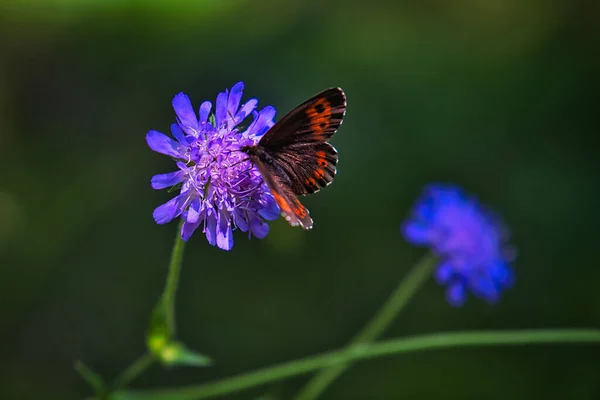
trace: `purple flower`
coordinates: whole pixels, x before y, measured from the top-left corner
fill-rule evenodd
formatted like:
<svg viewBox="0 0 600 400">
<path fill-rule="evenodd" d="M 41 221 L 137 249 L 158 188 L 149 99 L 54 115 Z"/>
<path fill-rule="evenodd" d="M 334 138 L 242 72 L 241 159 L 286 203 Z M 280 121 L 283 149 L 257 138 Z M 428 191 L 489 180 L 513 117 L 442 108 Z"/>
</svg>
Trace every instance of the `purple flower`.
<svg viewBox="0 0 600 400">
<path fill-rule="evenodd" d="M 458 187 L 451 185 L 432 184 L 425 188 L 420 199 L 416 202 L 411 216 L 402 226 L 403 236 L 414 245 L 429 246 L 440 259 L 435 275 L 438 282 L 447 287 L 447 299 L 453 306 L 461 306 L 466 300 L 467 290 L 491 303 L 498 301 L 503 290 L 513 286 L 514 275 L 509 263 L 514 259 L 513 252 L 506 244 L 509 234 L 497 217 L 487 210 L 473 196 L 468 196 Z"/>
<path fill-rule="evenodd" d="M 147 143 L 152 150 L 171 157 L 176 160 L 177 170 L 166 174 L 155 175 L 151 181 L 153 189 L 161 189 L 181 185 L 177 196 L 154 210 L 153 217 L 158 224 L 166 224 L 180 215 L 184 221 L 181 231 L 181 238 L 187 241 L 196 229 L 201 228 L 209 243 L 229 251 L 233 246 L 232 231 L 236 228 L 262 239 L 268 234 L 269 228 L 265 220 L 276 220 L 280 211 L 257 168 L 248 160 L 247 155 L 239 151 L 242 146 L 256 144 L 260 138 L 274 123 L 275 109 L 269 106 L 255 112 L 257 100 L 252 98 L 240 107 L 240 103 L 244 86 L 242 82 L 238 82 L 231 89 L 218 95 L 214 111 L 211 115 L 212 104 L 207 100 L 200 105 L 198 118 L 187 95 L 180 93 L 173 98 L 172 104 L 177 116 L 177 124 L 171 124 L 171 132 L 175 140 L 157 131 L 149 131 L 146 136 Z M 246 129 L 241 128 L 240 124 L 252 114 L 253 118 Z"/>
</svg>

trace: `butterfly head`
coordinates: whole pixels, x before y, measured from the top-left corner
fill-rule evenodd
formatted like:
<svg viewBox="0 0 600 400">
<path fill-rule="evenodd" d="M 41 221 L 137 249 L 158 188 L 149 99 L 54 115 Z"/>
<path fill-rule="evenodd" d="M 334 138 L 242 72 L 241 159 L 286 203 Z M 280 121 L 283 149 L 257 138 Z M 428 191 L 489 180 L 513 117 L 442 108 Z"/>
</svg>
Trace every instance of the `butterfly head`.
<svg viewBox="0 0 600 400">
<path fill-rule="evenodd" d="M 247 154 L 254 163 L 260 162 L 271 165 L 274 163 L 273 158 L 265 151 L 259 146 L 255 145 L 250 145 L 246 146 L 240 147 L 240 151 Z"/>
<path fill-rule="evenodd" d="M 240 151 L 249 155 L 257 155 L 258 151 L 257 147 L 253 145 L 245 145 L 247 146 L 242 146 L 240 149 Z"/>
</svg>

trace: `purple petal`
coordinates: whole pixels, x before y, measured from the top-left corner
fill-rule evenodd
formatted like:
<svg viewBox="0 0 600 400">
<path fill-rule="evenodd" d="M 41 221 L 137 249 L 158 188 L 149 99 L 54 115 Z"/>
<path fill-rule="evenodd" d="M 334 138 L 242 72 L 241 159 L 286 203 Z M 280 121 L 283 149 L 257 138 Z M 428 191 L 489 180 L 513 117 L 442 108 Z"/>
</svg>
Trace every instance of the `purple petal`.
<svg viewBox="0 0 600 400">
<path fill-rule="evenodd" d="M 464 284 L 461 282 L 454 283 L 447 289 L 446 294 L 447 301 L 453 306 L 458 307 L 462 306 L 466 300 L 466 292 Z"/>
<path fill-rule="evenodd" d="M 259 218 L 253 216 L 250 221 L 250 229 L 253 235 L 258 238 L 262 239 L 267 236 L 267 235 L 269 231 L 269 225 L 263 221 Z"/>
<path fill-rule="evenodd" d="M 414 244 L 419 245 L 427 244 L 431 239 L 431 229 L 417 222 L 410 221 L 403 224 L 401 229 L 402 233 L 406 240 Z"/>
<path fill-rule="evenodd" d="M 511 287 L 514 282 L 514 273 L 510 268 L 507 263 L 501 260 L 498 260 L 490 264 L 489 271 L 490 276 L 493 280 L 499 284 L 504 287 Z"/>
<path fill-rule="evenodd" d="M 171 173 L 161 174 L 156 175 L 152 177 L 151 184 L 153 189 L 161 189 L 173 186 L 183 181 L 185 175 L 184 171 L 180 170 Z"/>
<path fill-rule="evenodd" d="M 487 277 L 481 276 L 474 279 L 469 282 L 470 285 L 473 292 L 485 299 L 490 303 L 494 303 L 498 301 L 500 293 L 492 280 Z"/>
<path fill-rule="evenodd" d="M 229 93 L 228 99 L 227 110 L 227 120 L 230 121 L 229 117 L 233 118 L 237 113 L 242 96 L 243 92 L 244 86 L 243 82 L 239 82 L 234 85 Z M 235 123 L 234 119 L 229 126 L 231 129 Z"/>
<path fill-rule="evenodd" d="M 206 225 L 204 231 L 205 234 L 210 245 L 215 246 L 216 244 L 216 231 L 217 221 L 214 212 L 209 214 L 206 218 Z"/>
<path fill-rule="evenodd" d="M 415 218 L 423 221 L 424 222 L 433 223 L 436 216 L 436 212 L 437 210 L 436 206 L 431 199 L 428 199 L 423 201 L 415 207 L 414 212 Z"/>
<path fill-rule="evenodd" d="M 179 123 L 183 130 L 189 133 L 193 132 L 198 130 L 198 121 L 190 100 L 188 96 L 183 93 L 179 93 L 173 98 L 172 103 L 173 107 L 178 118 Z"/>
<path fill-rule="evenodd" d="M 147 143 L 152 150 L 157 152 L 163 154 L 171 156 L 175 158 L 182 158 L 184 146 L 177 142 L 160 132 L 152 130 L 147 133 L 146 138 Z"/>
<path fill-rule="evenodd" d="M 177 161 L 176 164 L 178 168 L 185 171 L 189 169 L 186 164 L 186 163 L 181 161 Z"/>
<path fill-rule="evenodd" d="M 153 215 L 155 222 L 159 224 L 164 224 L 169 222 L 173 219 L 179 216 L 183 211 L 187 202 L 189 192 L 184 192 L 172 199 L 166 203 L 158 207 L 154 210 Z"/>
<path fill-rule="evenodd" d="M 216 127 L 219 129 L 226 120 L 227 116 L 227 92 L 220 92 L 217 98 L 215 117 Z"/>
<path fill-rule="evenodd" d="M 202 123 L 206 123 L 208 120 L 209 115 L 212 107 L 212 103 L 209 101 L 204 101 L 201 105 L 199 110 L 200 118 L 199 122 Z"/>
<path fill-rule="evenodd" d="M 454 274 L 454 268 L 452 264 L 450 262 L 446 261 L 446 262 L 441 263 L 438 267 L 435 272 L 435 279 L 436 279 L 438 283 L 442 284 L 446 283 L 451 279 Z"/>
<path fill-rule="evenodd" d="M 250 135 L 258 137 L 263 135 L 274 123 L 273 119 L 275 115 L 276 111 L 273 107 L 267 106 L 260 111 L 256 117 L 256 118 L 249 130 L 248 135 Z"/>
<path fill-rule="evenodd" d="M 270 193 L 265 196 L 266 200 L 264 207 L 258 210 L 258 214 L 263 218 L 267 220 L 273 220 L 277 219 L 280 213 L 280 209 L 273 197 Z"/>
<path fill-rule="evenodd" d="M 172 134 L 182 145 L 187 146 L 190 144 L 185 135 L 181 129 L 178 124 L 172 124 L 171 127 L 171 132 Z"/>
<path fill-rule="evenodd" d="M 235 123 L 238 124 L 242 122 L 252 111 L 256 108 L 258 101 L 257 99 L 251 99 L 245 103 L 235 115 Z"/>
<path fill-rule="evenodd" d="M 188 241 L 192 235 L 199 226 L 201 222 L 202 221 L 199 221 L 195 223 L 184 222 L 181 229 L 181 237 L 184 241 Z"/>
<path fill-rule="evenodd" d="M 187 222 L 191 224 L 195 224 L 199 221 L 200 217 L 201 207 L 201 202 L 199 198 L 196 198 L 191 201 L 187 216 Z"/>
<path fill-rule="evenodd" d="M 218 217 L 217 234 L 217 246 L 224 250 L 230 250 L 233 246 L 233 238 L 231 226 L 229 219 L 228 213 L 224 210 L 219 213 Z"/>
<path fill-rule="evenodd" d="M 240 209 L 235 209 L 233 213 L 234 221 L 235 225 L 243 232 L 247 232 L 249 228 L 248 222 L 246 219 L 245 213 L 239 210 Z"/>
</svg>

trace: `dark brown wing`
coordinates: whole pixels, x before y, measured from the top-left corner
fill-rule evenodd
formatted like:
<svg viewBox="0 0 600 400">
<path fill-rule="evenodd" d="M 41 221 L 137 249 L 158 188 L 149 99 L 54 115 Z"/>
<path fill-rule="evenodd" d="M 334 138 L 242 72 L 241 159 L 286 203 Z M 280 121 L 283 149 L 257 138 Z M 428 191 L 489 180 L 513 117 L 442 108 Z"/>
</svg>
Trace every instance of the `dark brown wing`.
<svg viewBox="0 0 600 400">
<path fill-rule="evenodd" d="M 338 158 L 336 149 L 330 144 L 326 142 L 319 143 L 310 143 L 306 144 L 296 143 L 286 147 L 281 150 L 270 155 L 290 178 L 290 183 L 292 191 L 297 195 L 305 195 L 315 193 L 332 182 L 335 177 Z"/>
<path fill-rule="evenodd" d="M 330 88 L 314 96 L 291 111 L 266 132 L 257 145 L 274 160 L 288 176 L 291 188 L 296 195 L 304 195 L 314 193 L 332 182 L 335 176 L 338 158 L 337 151 L 327 142 L 342 123 L 346 108 L 346 98 L 344 92 L 339 88 Z"/>
<path fill-rule="evenodd" d="M 292 144 L 303 143 L 325 142 L 335 133 L 341 124 L 346 110 L 346 97 L 341 88 L 331 88 L 325 90 L 306 101 L 291 111 L 271 127 L 261 139 L 259 144 L 268 150 L 275 151 Z"/>
<path fill-rule="evenodd" d="M 265 159 L 265 155 L 254 155 L 250 154 L 250 158 L 260 171 L 264 181 L 269 188 L 276 202 L 280 208 L 282 216 L 293 226 L 301 226 L 305 229 L 311 229 L 314 221 L 310 218 L 308 210 L 301 204 L 292 190 L 287 173 L 283 171 L 279 165 L 272 162 L 273 160 L 267 157 L 267 163 L 260 160 Z"/>
</svg>

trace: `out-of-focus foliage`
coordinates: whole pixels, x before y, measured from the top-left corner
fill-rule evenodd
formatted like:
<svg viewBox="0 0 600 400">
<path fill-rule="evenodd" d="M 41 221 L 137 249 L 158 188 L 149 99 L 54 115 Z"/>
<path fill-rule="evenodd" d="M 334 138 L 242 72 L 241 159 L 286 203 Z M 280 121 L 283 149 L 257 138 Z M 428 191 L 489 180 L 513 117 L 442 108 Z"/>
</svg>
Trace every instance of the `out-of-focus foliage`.
<svg viewBox="0 0 600 400">
<path fill-rule="evenodd" d="M 403 242 L 398 228 L 422 186 L 431 181 L 456 182 L 501 213 L 510 226 L 520 253 L 516 265 L 517 284 L 496 307 L 470 298 L 465 308 L 453 309 L 444 302 L 444 290 L 432 281 L 409 306 L 388 337 L 436 330 L 600 326 L 600 309 L 597 234 L 599 201 L 597 136 L 600 58 L 597 4 L 578 1 L 329 1 L 164 1 L 51 2 L 7 0 L 0 3 L 0 307 L 0 399 L 81 398 L 90 391 L 72 369 L 72 361 L 80 358 L 104 376 L 113 377 L 143 351 L 148 318 L 162 287 L 176 225 L 156 226 L 150 214 L 170 195 L 150 189 L 150 176 L 172 169 L 172 162 L 148 150 L 144 138 L 149 129 L 167 130 L 173 119 L 171 96 L 184 90 L 196 105 L 242 79 L 246 85 L 245 94 L 277 107 L 279 116 L 321 89 L 341 85 L 348 95 L 348 117 L 333 142 L 340 152 L 339 174 L 333 186 L 304 200 L 316 222 L 309 233 L 277 220 L 266 240 L 246 240 L 236 232 L 234 251 L 227 253 L 207 245 L 202 237 L 192 238 L 187 247 L 177 302 L 179 335 L 186 344 L 214 358 L 213 368 L 153 369 L 134 384 L 140 387 L 198 383 L 343 345 L 379 306 L 406 271 L 424 252 Z M 600 352 L 590 347 L 535 347 L 442 351 L 358 363 L 328 390 L 325 399 L 376 398 L 597 399 L 600 395 Z M 240 400 L 271 391 L 287 398 L 306 380 L 300 378 L 239 395 Z"/>
</svg>

